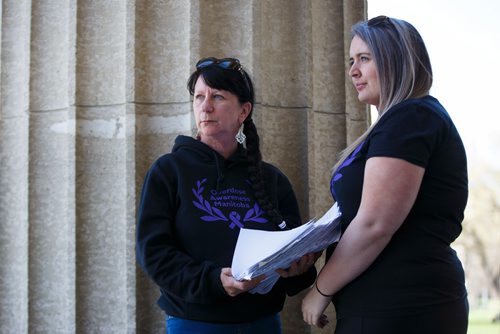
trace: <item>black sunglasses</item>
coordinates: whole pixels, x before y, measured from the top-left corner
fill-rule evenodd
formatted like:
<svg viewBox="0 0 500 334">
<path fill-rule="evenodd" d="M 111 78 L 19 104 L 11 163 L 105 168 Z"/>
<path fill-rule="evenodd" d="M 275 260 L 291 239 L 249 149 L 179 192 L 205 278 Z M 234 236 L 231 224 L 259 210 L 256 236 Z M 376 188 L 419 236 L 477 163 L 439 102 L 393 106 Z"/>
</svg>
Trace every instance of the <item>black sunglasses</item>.
<svg viewBox="0 0 500 334">
<path fill-rule="evenodd" d="M 241 73 L 246 86 L 250 92 L 250 86 L 242 67 L 242 66 L 239 60 L 235 58 L 224 58 L 220 59 L 213 57 L 207 57 L 209 58 L 204 58 L 200 60 L 196 63 L 196 69 L 200 69 L 211 66 L 216 66 L 223 69 L 232 70 L 236 70 Z"/>
<path fill-rule="evenodd" d="M 209 58 L 204 58 L 198 61 L 196 65 L 197 70 L 198 69 L 206 67 L 213 65 L 215 65 L 221 68 L 225 69 L 240 70 L 241 66 L 240 62 L 238 59 L 234 58 L 224 58 L 220 59 L 213 57 L 207 57 Z"/>
</svg>

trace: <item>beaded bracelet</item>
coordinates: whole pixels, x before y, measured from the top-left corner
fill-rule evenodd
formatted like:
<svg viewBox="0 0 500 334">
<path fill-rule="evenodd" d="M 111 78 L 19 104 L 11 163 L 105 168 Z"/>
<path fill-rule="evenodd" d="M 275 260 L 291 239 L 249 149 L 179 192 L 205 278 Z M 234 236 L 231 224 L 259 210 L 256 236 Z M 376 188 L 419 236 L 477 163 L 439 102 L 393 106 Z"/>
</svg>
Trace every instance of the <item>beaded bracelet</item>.
<svg viewBox="0 0 500 334">
<path fill-rule="evenodd" d="M 329 295 L 325 294 L 319 290 L 319 289 L 317 285 L 317 280 L 315 283 L 315 287 L 318 293 L 323 296 L 328 298 L 332 298 L 333 296 L 334 295 Z"/>
</svg>

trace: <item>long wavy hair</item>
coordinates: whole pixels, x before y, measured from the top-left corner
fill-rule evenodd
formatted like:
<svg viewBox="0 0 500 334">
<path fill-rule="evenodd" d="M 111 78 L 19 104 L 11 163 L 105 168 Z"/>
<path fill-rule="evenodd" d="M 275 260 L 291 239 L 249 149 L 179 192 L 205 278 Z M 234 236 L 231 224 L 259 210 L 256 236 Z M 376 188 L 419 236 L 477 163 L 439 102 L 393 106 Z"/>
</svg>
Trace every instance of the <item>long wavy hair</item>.
<svg viewBox="0 0 500 334">
<path fill-rule="evenodd" d="M 268 193 L 266 189 L 264 176 L 262 170 L 262 155 L 260 149 L 260 139 L 255 125 L 252 118 L 255 101 L 255 95 L 252 81 L 248 73 L 242 68 L 238 69 L 240 70 L 219 68 L 216 64 L 196 69 L 189 78 L 187 83 L 187 87 L 191 95 L 194 95 L 194 91 L 197 80 L 201 76 L 206 84 L 210 87 L 223 90 L 228 91 L 236 95 L 241 105 L 242 103 L 251 102 L 251 110 L 244 122 L 244 133 L 246 136 L 247 159 L 249 163 L 248 172 L 252 187 L 258 203 L 266 213 L 272 223 L 279 227 L 283 221 L 283 218 L 271 201 Z"/>
<path fill-rule="evenodd" d="M 428 95 L 433 81 L 432 69 L 429 56 L 424 42 L 421 36 L 414 26 L 404 20 L 383 16 L 379 16 L 366 21 L 359 22 L 351 28 L 351 37 L 357 36 L 366 43 L 372 54 L 377 70 L 380 89 L 380 102 L 378 108 L 378 118 L 361 136 L 340 153 L 340 157 L 333 169 L 333 173 L 343 162 L 368 135 L 378 120 L 393 106 L 408 99 L 422 97 Z"/>
</svg>

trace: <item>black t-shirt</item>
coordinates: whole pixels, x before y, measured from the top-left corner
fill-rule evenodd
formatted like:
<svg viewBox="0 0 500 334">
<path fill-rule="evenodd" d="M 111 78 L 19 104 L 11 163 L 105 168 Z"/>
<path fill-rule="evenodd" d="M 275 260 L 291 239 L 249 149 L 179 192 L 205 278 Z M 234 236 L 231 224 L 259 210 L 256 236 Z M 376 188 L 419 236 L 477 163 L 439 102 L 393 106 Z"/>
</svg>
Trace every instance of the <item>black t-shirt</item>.
<svg viewBox="0 0 500 334">
<path fill-rule="evenodd" d="M 419 99 L 407 100 L 393 107 L 383 115 L 367 137 L 335 172 L 331 181 L 332 194 L 337 201 L 342 212 L 342 226 L 343 232 L 357 213 L 360 203 L 366 160 L 372 157 L 390 157 L 402 159 L 426 169 L 415 203 L 406 219 L 381 254 L 367 270 L 338 293 L 333 299 L 339 316 L 357 316 L 411 314 L 419 312 L 422 307 L 451 302 L 462 298 L 466 295 L 462 265 L 450 245 L 459 236 L 468 194 L 467 164 L 465 151 L 460 137 L 449 115 L 435 98 L 429 96 Z"/>
</svg>

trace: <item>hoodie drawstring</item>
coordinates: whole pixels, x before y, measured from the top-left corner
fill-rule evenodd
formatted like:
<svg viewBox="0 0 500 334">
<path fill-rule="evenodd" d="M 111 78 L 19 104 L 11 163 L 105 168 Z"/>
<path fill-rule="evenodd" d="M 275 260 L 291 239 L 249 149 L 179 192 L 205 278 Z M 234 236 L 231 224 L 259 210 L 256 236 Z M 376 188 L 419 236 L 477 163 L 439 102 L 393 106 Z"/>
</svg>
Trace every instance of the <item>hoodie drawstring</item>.
<svg viewBox="0 0 500 334">
<path fill-rule="evenodd" d="M 217 175 L 216 190 L 219 191 L 219 188 L 220 184 L 224 179 L 224 175 L 221 169 L 219 159 L 216 153 L 214 151 L 213 153 L 214 159 L 216 163 Z"/>
</svg>

